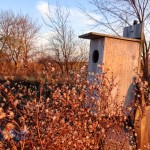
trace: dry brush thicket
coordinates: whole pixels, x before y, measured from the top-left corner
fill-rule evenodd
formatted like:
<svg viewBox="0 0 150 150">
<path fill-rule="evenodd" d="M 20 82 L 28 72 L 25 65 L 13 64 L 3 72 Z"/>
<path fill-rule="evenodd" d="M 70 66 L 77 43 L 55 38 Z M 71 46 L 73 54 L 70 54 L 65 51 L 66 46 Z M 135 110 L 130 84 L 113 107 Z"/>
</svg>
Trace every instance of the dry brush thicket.
<svg viewBox="0 0 150 150">
<path fill-rule="evenodd" d="M 54 79 L 51 83 L 35 82 L 33 83 L 25 81 L 20 82 L 10 81 L 1 82 L 0 87 L 0 101 L 1 99 L 0 108 L 0 114 L 1 132 L 0 136 L 1 140 L 0 145 L 2 149 L 37 149 L 42 150 L 48 149 L 52 150 L 61 149 L 86 149 L 84 150 L 90 149 L 94 150 L 99 149 L 128 149 L 132 147 L 136 148 L 136 135 L 132 122 L 133 119 L 128 117 L 117 111 L 121 107 L 114 103 L 114 111 L 108 111 L 109 104 L 107 100 L 111 100 L 111 93 L 116 84 L 112 75 L 112 79 L 107 79 L 106 72 L 100 75 L 96 74 L 93 83 L 87 81 L 86 67 L 83 67 L 80 74 L 75 74 L 72 79 L 71 75 L 66 78 L 62 78 L 61 74 L 57 74 L 54 68 L 49 69 L 51 72 L 50 77 Z M 138 86 L 140 91 L 142 87 L 147 88 L 146 85 L 141 82 Z M 134 106 L 140 106 L 137 101 Z M 15 136 L 14 132 L 19 134 Z M 140 93 L 138 97 L 140 100 Z"/>
</svg>

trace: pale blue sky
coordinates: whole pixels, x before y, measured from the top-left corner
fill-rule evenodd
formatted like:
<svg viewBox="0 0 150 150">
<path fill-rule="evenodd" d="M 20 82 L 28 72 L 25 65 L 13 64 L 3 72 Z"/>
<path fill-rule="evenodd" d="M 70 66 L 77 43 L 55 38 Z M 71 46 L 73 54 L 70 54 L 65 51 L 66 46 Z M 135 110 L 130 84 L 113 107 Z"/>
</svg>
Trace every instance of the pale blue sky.
<svg viewBox="0 0 150 150">
<path fill-rule="evenodd" d="M 42 11 L 45 11 L 42 9 L 45 9 L 47 3 L 49 2 L 50 6 L 54 8 L 57 0 L 20 0 L 0 0 L 0 9 L 4 10 L 8 10 L 10 9 L 14 11 L 15 12 L 20 12 L 20 10 L 23 14 L 27 14 L 30 16 L 34 19 L 38 20 L 40 24 L 43 24 L 42 17 Z M 81 33 L 83 33 L 89 30 L 90 30 L 91 27 L 88 25 L 92 25 L 94 23 L 88 19 L 87 16 L 85 16 L 79 8 L 79 3 L 83 5 L 84 7 L 89 8 L 92 6 L 90 4 L 89 6 L 88 0 L 59 0 L 59 2 L 62 6 L 63 7 L 67 6 L 69 8 L 71 12 L 70 19 L 72 25 L 75 31 L 80 34 Z"/>
<path fill-rule="evenodd" d="M 47 36 L 48 31 L 46 28 L 46 27 L 43 22 L 42 17 L 48 5 L 48 1 L 49 3 L 50 8 L 54 9 L 56 4 L 57 1 L 58 3 L 58 0 L 0 0 L 0 10 L 10 10 L 10 9 L 16 13 L 19 12 L 21 12 L 28 15 L 35 20 L 41 25 L 42 25 L 41 32 L 42 32 L 41 37 L 40 44 L 44 43 L 48 40 L 45 40 Z M 69 8 L 70 12 L 70 16 L 69 20 L 72 27 L 77 35 L 77 36 L 89 32 L 94 31 L 98 31 L 95 29 L 90 29 L 93 27 L 91 27 L 94 23 L 93 21 L 89 20 L 89 18 L 83 14 L 83 13 L 79 7 L 80 3 L 81 4 L 87 9 L 91 9 L 91 5 L 89 4 L 88 0 L 59 0 L 60 5 L 65 8 L 66 6 Z M 96 14 L 92 13 L 96 18 L 99 18 L 100 16 Z"/>
</svg>

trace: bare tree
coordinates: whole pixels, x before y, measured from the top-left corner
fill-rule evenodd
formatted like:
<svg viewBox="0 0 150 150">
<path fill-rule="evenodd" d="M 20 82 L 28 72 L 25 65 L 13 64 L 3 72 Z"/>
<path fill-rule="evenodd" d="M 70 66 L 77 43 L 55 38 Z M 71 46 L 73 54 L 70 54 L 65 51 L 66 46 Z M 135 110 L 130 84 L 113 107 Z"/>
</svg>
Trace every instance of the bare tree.
<svg viewBox="0 0 150 150">
<path fill-rule="evenodd" d="M 128 26 L 133 24 L 133 20 L 137 19 L 139 23 L 144 23 L 145 27 L 145 32 L 143 44 L 142 55 L 141 53 L 142 61 L 142 65 L 143 75 L 144 79 L 148 80 L 149 71 L 148 68 L 148 60 L 150 53 L 150 47 L 149 38 L 146 38 L 150 32 L 149 29 L 150 21 L 149 23 L 150 15 L 150 1 L 148 0 L 102 0 L 89 0 L 89 3 L 94 6 L 95 10 L 93 10 L 95 13 L 101 15 L 101 20 L 98 20 L 88 12 L 87 11 L 83 6 L 82 9 L 85 13 L 87 15 L 96 22 L 95 26 L 100 26 L 101 28 L 102 29 L 110 33 L 110 32 L 120 36 L 122 32 L 123 27 Z"/>
<path fill-rule="evenodd" d="M 34 42 L 38 32 L 40 28 L 39 25 L 31 20 L 29 17 L 30 16 L 23 15 L 20 13 L 16 14 L 12 11 L 11 10 L 7 11 L 1 11 L 0 14 L 0 51 L 7 54 L 7 59 L 13 62 L 15 66 L 16 74 L 18 70 L 19 61 L 27 65 L 29 52 L 34 48 Z"/>
<path fill-rule="evenodd" d="M 87 52 L 80 47 L 82 44 L 82 42 L 78 40 L 77 39 L 75 35 L 74 31 L 70 25 L 69 24 L 69 19 L 70 13 L 68 9 L 66 7 L 65 9 L 63 8 L 58 4 L 57 4 L 56 8 L 53 10 L 50 9 L 50 5 L 48 11 L 46 14 L 46 19 L 44 19 L 44 21 L 48 28 L 50 32 L 49 40 L 51 56 L 53 56 L 53 59 L 56 61 L 60 68 L 62 73 L 64 74 L 68 74 L 71 69 L 71 65 L 74 61 L 75 63 L 78 61 L 82 62 L 86 59 L 85 55 Z"/>
</svg>

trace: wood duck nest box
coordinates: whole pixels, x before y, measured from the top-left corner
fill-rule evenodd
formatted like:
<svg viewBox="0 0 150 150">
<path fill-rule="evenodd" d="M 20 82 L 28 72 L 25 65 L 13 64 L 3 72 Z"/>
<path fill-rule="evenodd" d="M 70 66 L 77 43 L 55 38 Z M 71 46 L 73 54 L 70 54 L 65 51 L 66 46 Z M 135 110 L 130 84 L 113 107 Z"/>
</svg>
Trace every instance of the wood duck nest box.
<svg viewBox="0 0 150 150">
<path fill-rule="evenodd" d="M 97 73 L 101 73 L 101 71 L 98 66 L 100 63 L 100 65 L 104 64 L 102 72 L 107 72 L 107 77 L 110 78 L 112 77 L 112 72 L 114 77 L 116 77 L 115 82 L 116 82 L 118 86 L 114 90 L 114 98 L 118 88 L 119 90 L 118 96 L 119 102 L 124 103 L 123 101 L 123 97 L 125 97 L 125 105 L 127 105 L 134 99 L 133 96 L 134 96 L 132 92 L 134 88 L 134 86 L 132 86 L 133 81 L 133 77 L 135 77 L 136 71 L 133 69 L 138 69 L 140 65 L 140 46 L 141 40 L 137 39 L 136 39 L 114 36 L 103 34 L 93 32 L 89 32 L 91 33 L 84 34 L 78 37 L 86 39 L 90 39 L 90 45 L 89 62 L 88 71 L 91 72 Z M 109 70 L 108 72 L 106 71 Z"/>
</svg>

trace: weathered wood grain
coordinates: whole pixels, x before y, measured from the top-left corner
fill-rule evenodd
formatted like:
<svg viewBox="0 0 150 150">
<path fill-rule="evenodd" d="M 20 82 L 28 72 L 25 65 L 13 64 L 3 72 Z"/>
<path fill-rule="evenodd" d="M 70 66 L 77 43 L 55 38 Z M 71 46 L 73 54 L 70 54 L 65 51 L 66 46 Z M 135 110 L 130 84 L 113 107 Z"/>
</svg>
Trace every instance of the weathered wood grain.
<svg viewBox="0 0 150 150">
<path fill-rule="evenodd" d="M 132 26 L 126 27 L 125 26 L 123 33 L 123 37 L 131 38 L 136 39 L 141 39 L 143 32 L 143 24 L 137 24 Z"/>
<path fill-rule="evenodd" d="M 138 145 L 138 149 L 145 150 L 149 150 L 150 148 L 150 106 L 146 106 L 144 110 L 144 115 L 140 108 L 138 110 L 137 108 L 135 119 L 135 130 L 137 134 Z"/>
<path fill-rule="evenodd" d="M 116 77 L 116 83 L 118 83 L 118 84 L 114 89 L 112 95 L 115 99 L 115 96 L 118 92 L 118 104 L 120 105 L 124 105 L 125 107 L 131 103 L 134 99 L 134 95 L 133 90 L 134 92 L 133 77 L 137 76 L 136 75 L 136 71 L 134 69 L 138 68 L 138 59 L 140 56 L 139 51 L 140 53 L 140 43 L 138 42 L 129 41 L 117 39 L 110 38 L 106 38 L 105 40 L 104 57 L 103 61 L 104 63 L 104 71 L 110 70 L 107 74 L 108 78 L 111 78 L 113 72 L 113 76 Z M 116 90 L 120 89 L 119 90 L 119 91 Z"/>
<path fill-rule="evenodd" d="M 97 66 L 98 64 L 102 64 L 103 63 L 103 59 L 104 47 L 104 38 L 98 38 L 100 39 L 91 40 L 90 44 L 90 48 L 89 61 L 90 62 L 88 68 L 88 72 L 99 73 L 101 73 Z M 93 60 L 93 54 L 94 50 L 98 50 L 99 54 L 99 58 L 97 63 L 94 63 Z"/>
</svg>

